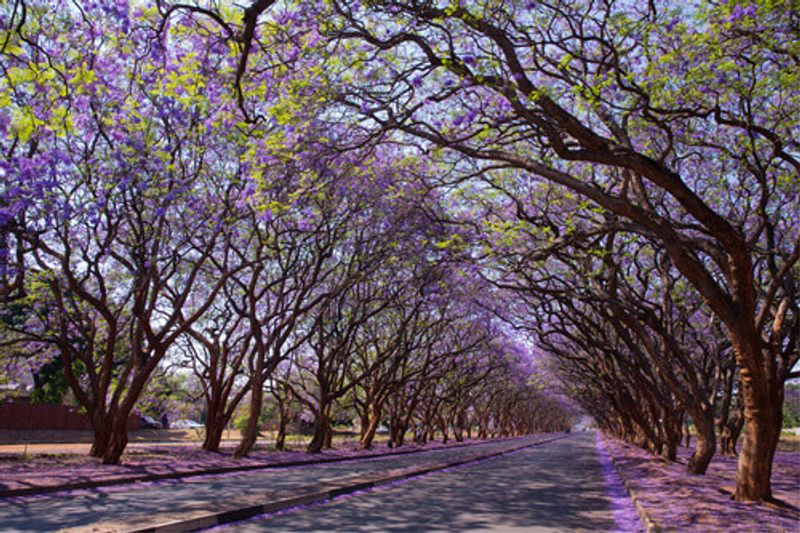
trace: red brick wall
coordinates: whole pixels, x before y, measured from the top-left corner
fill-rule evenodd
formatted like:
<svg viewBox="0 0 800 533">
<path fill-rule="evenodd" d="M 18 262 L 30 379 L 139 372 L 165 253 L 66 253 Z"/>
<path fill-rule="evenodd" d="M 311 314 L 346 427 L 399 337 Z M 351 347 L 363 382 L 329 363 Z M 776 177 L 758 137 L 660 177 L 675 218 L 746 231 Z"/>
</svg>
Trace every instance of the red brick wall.
<svg viewBox="0 0 800 533">
<path fill-rule="evenodd" d="M 78 409 L 70 406 L 42 404 L 31 404 L 25 401 L 12 401 L 0 401 L 0 429 L 13 430 L 91 430 L 92 426 L 87 415 L 79 413 Z M 129 431 L 139 428 L 136 417 L 131 417 L 128 426 Z"/>
</svg>

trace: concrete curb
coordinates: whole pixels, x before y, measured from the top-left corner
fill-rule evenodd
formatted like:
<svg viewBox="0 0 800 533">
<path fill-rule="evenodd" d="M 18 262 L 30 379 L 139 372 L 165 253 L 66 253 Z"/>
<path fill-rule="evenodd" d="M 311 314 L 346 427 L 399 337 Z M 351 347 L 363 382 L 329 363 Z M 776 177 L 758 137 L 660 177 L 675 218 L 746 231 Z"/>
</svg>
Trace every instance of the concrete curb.
<svg viewBox="0 0 800 533">
<path fill-rule="evenodd" d="M 638 493 L 633 487 L 631 483 L 624 473 L 618 462 L 616 457 L 603 440 L 603 444 L 607 452 L 633 503 L 641 520 L 645 526 L 646 533 L 660 533 L 666 530 L 654 521 L 645 508 Z M 604 439 L 606 437 L 600 436 Z"/>
<path fill-rule="evenodd" d="M 508 437 L 506 438 L 485 440 L 479 442 L 461 443 L 433 448 L 393 451 L 357 456 L 350 456 L 291 461 L 280 463 L 270 463 L 220 467 L 202 470 L 136 475 L 114 478 L 66 483 L 59 485 L 0 490 L 0 498 L 42 495 L 68 491 L 97 488 L 146 482 L 180 479 L 208 475 L 224 474 L 257 470 L 280 468 L 363 460 L 398 455 L 431 452 L 438 450 L 475 446 L 493 442 L 502 442 L 519 438 L 520 437 Z"/>
<path fill-rule="evenodd" d="M 504 455 L 528 448 L 559 440 L 566 437 L 560 436 L 485 454 L 479 454 L 463 459 L 419 467 L 412 467 L 349 477 L 331 481 L 311 487 L 277 491 L 262 497 L 241 500 L 237 503 L 212 511 L 200 509 L 188 510 L 175 515 L 154 516 L 145 523 L 139 525 L 112 523 L 100 523 L 78 528 L 66 530 L 72 533 L 109 532 L 144 533 L 167 533 L 193 531 L 248 519 L 262 514 L 279 512 L 293 507 L 318 503 L 337 497 L 438 471 Z"/>
</svg>

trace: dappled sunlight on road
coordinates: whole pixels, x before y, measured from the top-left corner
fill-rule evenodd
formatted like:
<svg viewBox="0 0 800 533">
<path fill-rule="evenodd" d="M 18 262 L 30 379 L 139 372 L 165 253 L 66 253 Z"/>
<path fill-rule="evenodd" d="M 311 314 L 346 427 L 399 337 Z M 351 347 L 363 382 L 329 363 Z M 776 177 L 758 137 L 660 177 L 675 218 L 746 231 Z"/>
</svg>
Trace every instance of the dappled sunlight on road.
<svg viewBox="0 0 800 533">
<path fill-rule="evenodd" d="M 232 531 L 409 531 L 444 531 L 528 529 L 547 530 L 610 530 L 615 528 L 612 506 L 594 447 L 594 433 L 574 435 L 567 439 L 519 451 L 499 458 L 431 474 L 388 487 L 373 490 L 275 516 L 268 516 L 218 529 Z"/>
</svg>

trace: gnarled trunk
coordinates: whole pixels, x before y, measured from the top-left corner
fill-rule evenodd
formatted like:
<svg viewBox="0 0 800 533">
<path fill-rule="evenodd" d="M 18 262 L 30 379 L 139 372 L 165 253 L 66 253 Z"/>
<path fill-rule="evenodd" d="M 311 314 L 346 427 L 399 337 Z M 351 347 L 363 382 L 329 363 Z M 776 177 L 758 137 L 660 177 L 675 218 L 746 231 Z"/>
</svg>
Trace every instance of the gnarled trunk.
<svg viewBox="0 0 800 533">
<path fill-rule="evenodd" d="M 240 442 L 234 453 L 234 457 L 238 459 L 247 456 L 253 448 L 257 440 L 259 429 L 259 424 L 263 403 L 263 378 L 254 377 L 263 375 L 263 366 L 257 365 L 254 375 L 249 407 L 249 414 L 247 424 L 242 434 Z"/>
<path fill-rule="evenodd" d="M 317 415 L 315 420 L 313 437 L 307 448 L 307 453 L 320 453 L 325 445 L 328 439 L 330 424 L 330 420 L 328 414 L 324 411 L 320 411 Z"/>
<path fill-rule="evenodd" d="M 276 450 L 281 451 L 285 451 L 285 443 L 287 431 L 288 420 L 289 418 L 288 401 L 278 399 L 279 409 L 279 418 L 275 446 Z"/>
<path fill-rule="evenodd" d="M 114 421 L 112 432 L 108 442 L 108 445 L 102 457 L 102 464 L 112 465 L 119 464 L 128 442 L 127 427 L 127 416 L 122 423 L 122 427 L 120 427 L 116 420 Z"/>
<path fill-rule="evenodd" d="M 440 430 L 442 434 L 442 441 L 445 445 L 449 441 L 448 420 L 443 416 L 438 416 L 438 423 Z M 433 440 L 433 438 L 430 439 Z"/>
<path fill-rule="evenodd" d="M 731 331 L 734 349 L 739 367 L 739 381 L 742 400 L 745 426 L 744 442 L 738 461 L 735 493 L 734 498 L 738 501 L 766 501 L 772 499 L 771 484 L 772 464 L 780 435 L 782 421 L 783 385 L 777 378 L 775 368 L 769 363 L 771 356 L 763 350 L 758 334 L 749 323 L 743 323 L 738 331 Z"/>
<path fill-rule="evenodd" d="M 399 447 L 403 446 L 405 442 L 405 436 L 409 427 L 401 421 L 394 420 L 390 422 L 390 439 L 389 446 L 390 448 Z"/>
<path fill-rule="evenodd" d="M 223 413 L 218 412 L 212 413 L 209 412 L 205 422 L 205 434 L 204 441 L 202 445 L 203 449 L 210 452 L 219 452 L 222 437 L 227 421 Z"/>
<path fill-rule="evenodd" d="M 109 437 L 108 444 L 102 457 L 102 464 L 119 464 L 119 463 L 128 443 L 128 423 L 135 404 L 142 392 L 155 366 L 151 365 L 133 378 L 124 398 L 116 408 L 111 407 L 111 433 Z M 161 356 L 154 356 L 155 361 L 159 360 Z"/>
<path fill-rule="evenodd" d="M 280 419 L 276 438 L 275 447 L 277 451 L 284 451 L 285 449 L 286 431 L 287 425 L 285 420 L 282 418 Z"/>
<path fill-rule="evenodd" d="M 112 421 L 103 410 L 98 408 L 91 416 L 93 431 L 93 439 L 92 446 L 90 450 L 90 456 L 98 458 L 102 458 L 107 450 L 112 431 Z"/>
<path fill-rule="evenodd" d="M 713 414 L 709 414 L 701 417 L 693 417 L 697 431 L 695 447 L 693 453 L 688 462 L 687 469 L 690 474 L 700 475 L 705 474 L 708 466 L 715 453 L 716 447 L 716 441 L 714 427 Z"/>
<path fill-rule="evenodd" d="M 372 448 L 375 435 L 380 422 L 380 408 L 374 403 L 370 403 L 362 420 L 360 444 L 360 449 L 368 449 Z"/>
<path fill-rule="evenodd" d="M 128 400 L 113 413 L 113 418 L 111 421 L 111 430 L 106 448 L 102 456 L 102 464 L 119 464 L 128 443 L 128 422 L 132 406 L 132 401 Z"/>
<path fill-rule="evenodd" d="M 782 416 L 783 386 L 777 395 L 769 387 L 748 378 L 743 370 L 740 379 L 744 402 L 744 411 L 745 431 L 742 449 L 738 459 L 735 499 L 739 501 L 766 501 L 772 499 L 771 484 L 772 464 L 780 435 Z"/>
<path fill-rule="evenodd" d="M 737 454 L 736 449 L 737 442 L 741 434 L 744 424 L 743 410 L 740 404 L 732 415 L 721 424 L 720 439 L 720 452 L 725 455 L 734 456 Z"/>
</svg>

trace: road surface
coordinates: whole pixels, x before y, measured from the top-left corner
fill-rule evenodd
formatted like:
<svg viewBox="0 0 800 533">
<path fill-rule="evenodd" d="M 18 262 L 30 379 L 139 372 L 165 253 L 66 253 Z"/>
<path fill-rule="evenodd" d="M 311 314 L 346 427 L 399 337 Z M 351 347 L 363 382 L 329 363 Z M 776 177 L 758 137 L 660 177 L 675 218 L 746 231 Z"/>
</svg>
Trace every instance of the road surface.
<svg viewBox="0 0 800 533">
<path fill-rule="evenodd" d="M 403 482 L 266 517 L 260 517 L 228 526 L 228 531 L 408 531 L 525 530 L 546 531 L 636 529 L 638 524 L 620 524 L 595 447 L 594 433 L 582 433 L 508 454 L 429 474 Z M 500 441 L 465 447 L 338 463 L 258 470 L 250 472 L 138 484 L 31 497 L 0 499 L 0 531 L 49 531 L 86 526 L 100 522 L 130 524 L 159 515 L 207 507 L 281 489 L 296 489 L 359 474 L 448 462 L 474 457 L 477 449 L 488 454 L 511 448 L 511 443 Z M 515 446 L 529 441 L 513 441 Z"/>
<path fill-rule="evenodd" d="M 584 432 L 556 441 L 495 458 L 419 477 L 391 486 L 333 499 L 328 502 L 216 528 L 220 531 L 252 532 L 267 531 L 374 531 L 397 532 L 446 531 L 635 531 L 641 528 L 629 501 L 621 503 L 628 509 L 615 508 L 595 447 L 594 433 Z"/>
<path fill-rule="evenodd" d="M 302 487 L 363 472 L 381 472 L 393 469 L 440 462 L 470 456 L 480 449 L 489 453 L 511 447 L 508 440 L 471 446 L 336 463 L 254 470 L 250 472 L 200 477 L 75 491 L 38 496 L 0 499 L 0 531 L 50 531 L 88 525 L 96 522 L 123 521 L 128 517 L 147 516 L 168 512 L 174 512 L 183 508 L 202 506 L 204 502 L 222 502 L 274 490 Z"/>
</svg>

